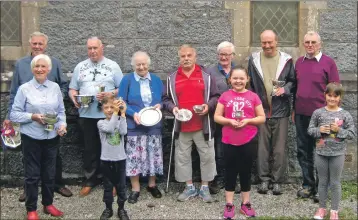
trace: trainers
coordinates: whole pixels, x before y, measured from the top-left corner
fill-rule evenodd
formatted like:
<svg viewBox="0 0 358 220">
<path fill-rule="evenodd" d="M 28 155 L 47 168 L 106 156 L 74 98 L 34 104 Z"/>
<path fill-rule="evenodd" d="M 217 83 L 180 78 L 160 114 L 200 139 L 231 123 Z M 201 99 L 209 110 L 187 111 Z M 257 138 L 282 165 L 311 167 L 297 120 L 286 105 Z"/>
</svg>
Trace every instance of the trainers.
<svg viewBox="0 0 358 220">
<path fill-rule="evenodd" d="M 258 193 L 263 194 L 267 194 L 267 193 L 269 189 L 268 188 L 268 184 L 269 186 L 268 182 L 264 181 L 265 182 L 262 182 L 258 190 Z"/>
<path fill-rule="evenodd" d="M 314 203 L 319 203 L 319 198 L 318 193 L 315 193 L 314 195 L 313 193 L 311 197 Z"/>
<path fill-rule="evenodd" d="M 100 220 L 106 220 L 112 217 L 113 215 L 113 210 L 108 208 L 106 208 L 102 213 L 100 217 Z"/>
<path fill-rule="evenodd" d="M 118 216 L 120 220 L 129 220 L 130 219 L 126 211 L 127 210 L 122 209 L 118 209 Z"/>
<path fill-rule="evenodd" d="M 310 188 L 304 188 L 300 189 L 297 193 L 297 197 L 300 198 L 309 198 L 312 194 L 310 190 L 308 189 Z"/>
<path fill-rule="evenodd" d="M 274 183 L 273 186 L 273 187 L 272 191 L 273 195 L 281 195 L 282 194 L 282 190 L 280 185 L 278 183 Z"/>
<path fill-rule="evenodd" d="M 230 219 L 234 218 L 235 214 L 235 206 L 233 204 L 229 203 L 227 203 L 224 208 L 224 213 L 223 215 L 224 219 Z"/>
<path fill-rule="evenodd" d="M 324 219 L 324 218 L 326 215 L 326 209 L 324 208 L 319 208 L 315 214 L 314 217 L 314 219 L 320 220 Z"/>
<path fill-rule="evenodd" d="M 255 211 L 251 206 L 250 202 L 249 202 L 245 204 L 242 203 L 241 206 L 240 213 L 246 216 L 247 217 L 255 217 Z"/>
<path fill-rule="evenodd" d="M 183 192 L 178 196 L 177 200 L 180 201 L 185 201 L 192 197 L 195 197 L 197 194 L 197 192 L 194 186 L 188 187 L 190 186 L 186 186 Z"/>
<path fill-rule="evenodd" d="M 339 212 L 335 210 L 331 210 L 330 213 L 330 220 L 338 220 L 339 218 L 338 213 Z"/>
<path fill-rule="evenodd" d="M 212 198 L 208 187 L 206 186 L 204 186 L 199 192 L 199 197 L 202 198 L 203 201 L 209 203 L 213 202 L 212 201 Z"/>
</svg>

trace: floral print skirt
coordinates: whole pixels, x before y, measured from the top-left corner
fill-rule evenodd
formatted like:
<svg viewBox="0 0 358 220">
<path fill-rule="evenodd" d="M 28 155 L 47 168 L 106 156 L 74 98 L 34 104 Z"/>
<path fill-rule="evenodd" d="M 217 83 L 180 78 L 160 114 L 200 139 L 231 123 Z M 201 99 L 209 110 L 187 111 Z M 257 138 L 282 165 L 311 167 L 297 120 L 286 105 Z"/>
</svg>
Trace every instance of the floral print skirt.
<svg viewBox="0 0 358 220">
<path fill-rule="evenodd" d="M 162 135 L 141 135 L 139 136 L 127 136 L 126 151 L 127 156 L 126 163 L 126 176 L 136 176 L 140 174 L 143 176 L 155 176 L 156 174 L 163 175 L 163 163 L 162 140 Z"/>
</svg>

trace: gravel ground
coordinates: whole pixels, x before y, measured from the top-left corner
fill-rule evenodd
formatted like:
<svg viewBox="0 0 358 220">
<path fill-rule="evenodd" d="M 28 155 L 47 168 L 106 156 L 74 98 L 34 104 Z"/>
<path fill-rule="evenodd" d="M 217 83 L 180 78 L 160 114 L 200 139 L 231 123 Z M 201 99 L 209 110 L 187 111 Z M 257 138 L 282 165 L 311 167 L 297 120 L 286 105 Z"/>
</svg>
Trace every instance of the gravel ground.
<svg viewBox="0 0 358 220">
<path fill-rule="evenodd" d="M 225 203 L 224 193 L 223 189 L 219 194 L 214 195 L 215 202 L 209 204 L 202 201 L 198 198 L 194 198 L 184 202 L 179 202 L 175 199 L 182 188 L 182 184 L 172 183 L 168 193 L 163 195 L 162 199 L 154 199 L 143 187 L 138 203 L 134 204 L 126 203 L 126 208 L 131 219 L 222 219 L 223 207 Z M 256 211 L 257 216 L 286 217 L 298 218 L 309 217 L 311 218 L 318 206 L 310 200 L 300 200 L 296 199 L 296 191 L 299 186 L 295 185 L 284 185 L 284 194 L 280 196 L 275 196 L 270 193 L 266 195 L 261 195 L 256 192 L 257 186 L 254 186 L 251 194 L 251 202 Z M 54 205 L 65 213 L 64 219 L 98 219 L 104 208 L 104 204 L 102 201 L 103 191 L 102 187 L 97 187 L 86 197 L 82 198 L 78 196 L 80 186 L 68 186 L 75 195 L 69 198 L 63 197 L 55 193 Z M 25 210 L 24 203 L 18 202 L 18 198 L 21 192 L 22 188 L 1 188 L 1 219 L 23 219 L 25 216 Z M 357 213 L 357 199 L 349 199 L 341 202 L 341 208 L 347 208 L 352 210 Z M 40 218 L 49 220 L 49 216 L 39 211 Z M 114 204 L 115 215 L 111 219 L 119 219 L 116 215 L 117 205 Z M 237 214 L 235 219 L 246 219 L 242 215 Z M 238 206 L 239 200 L 239 196 L 235 195 L 236 200 L 235 205 Z M 40 200 L 41 195 L 39 195 L 38 207 L 41 207 Z M 159 187 L 164 190 L 164 184 L 160 184 Z M 148 205 L 154 205 L 154 207 L 148 207 Z"/>
</svg>

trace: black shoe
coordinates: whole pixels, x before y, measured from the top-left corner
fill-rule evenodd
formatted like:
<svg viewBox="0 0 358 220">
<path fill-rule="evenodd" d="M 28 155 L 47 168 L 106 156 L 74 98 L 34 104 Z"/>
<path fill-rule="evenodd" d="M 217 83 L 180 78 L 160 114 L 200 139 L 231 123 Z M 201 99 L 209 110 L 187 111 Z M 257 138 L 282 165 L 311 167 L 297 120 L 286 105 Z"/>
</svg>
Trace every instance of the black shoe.
<svg viewBox="0 0 358 220">
<path fill-rule="evenodd" d="M 161 198 L 162 196 L 161 192 L 160 191 L 157 186 L 151 187 L 148 186 L 147 189 L 147 191 L 151 193 L 151 195 L 155 198 Z"/>
<path fill-rule="evenodd" d="M 112 217 L 113 215 L 113 210 L 108 208 L 106 208 L 102 213 L 100 217 L 100 220 L 106 220 Z"/>
<path fill-rule="evenodd" d="M 314 195 L 313 193 L 311 197 L 314 203 L 319 203 L 319 200 L 318 193 L 315 193 Z"/>
<path fill-rule="evenodd" d="M 26 193 L 27 192 L 23 191 L 18 200 L 20 201 L 18 202 L 25 202 L 26 198 Z"/>
<path fill-rule="evenodd" d="M 274 183 L 273 186 L 273 187 L 272 191 L 273 195 L 281 195 L 282 194 L 282 190 L 280 185 L 278 183 Z"/>
<path fill-rule="evenodd" d="M 312 193 L 309 188 L 304 188 L 300 189 L 297 193 L 297 197 L 300 198 L 304 198 L 302 199 L 309 198 L 310 198 L 312 194 Z"/>
<path fill-rule="evenodd" d="M 127 213 L 126 210 L 122 209 L 118 209 L 118 216 L 120 220 L 130 220 L 130 218 L 129 218 Z"/>
<path fill-rule="evenodd" d="M 269 183 L 265 181 L 263 182 L 262 182 L 258 190 L 258 193 L 263 194 L 267 194 L 268 190 L 269 190 L 268 187 Z"/>
<path fill-rule="evenodd" d="M 217 182 L 218 181 L 213 180 L 215 181 L 210 182 L 209 185 L 209 190 L 210 194 L 217 194 L 220 190 L 220 188 Z"/>
<path fill-rule="evenodd" d="M 140 194 L 140 192 L 132 191 L 129 196 L 128 198 L 128 202 L 132 204 L 136 203 L 138 200 L 138 198 Z"/>
</svg>

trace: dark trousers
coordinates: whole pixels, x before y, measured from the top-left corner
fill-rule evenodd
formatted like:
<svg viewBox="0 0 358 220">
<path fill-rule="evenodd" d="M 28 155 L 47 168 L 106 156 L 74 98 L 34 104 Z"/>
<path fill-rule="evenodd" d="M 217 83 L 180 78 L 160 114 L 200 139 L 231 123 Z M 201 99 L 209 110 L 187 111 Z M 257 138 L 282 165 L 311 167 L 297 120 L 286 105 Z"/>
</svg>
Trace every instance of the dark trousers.
<svg viewBox="0 0 358 220">
<path fill-rule="evenodd" d="M 257 164 L 258 174 L 260 181 L 265 182 L 271 181 L 273 183 L 282 183 L 284 174 L 286 172 L 287 166 L 287 150 L 288 124 L 289 120 L 287 116 L 283 118 L 267 118 L 265 123 L 258 126 L 259 127 L 258 144 L 258 151 Z M 270 173 L 270 164 L 269 162 L 271 154 L 273 159 L 272 167 Z"/>
<path fill-rule="evenodd" d="M 224 153 L 222 139 L 222 127 L 220 124 L 216 124 L 216 128 L 214 136 L 214 142 L 215 154 L 215 158 L 217 174 L 215 178 L 215 181 L 220 182 L 224 182 L 225 172 Z"/>
<path fill-rule="evenodd" d="M 236 146 L 227 144 L 224 144 L 225 173 L 225 191 L 235 191 L 237 176 L 239 174 L 240 183 L 241 191 L 246 192 L 251 191 L 251 173 L 253 162 L 257 154 L 257 141 L 255 137 L 254 139 L 249 142 L 245 144 L 240 146 Z"/>
<path fill-rule="evenodd" d="M 126 192 L 126 160 L 122 160 L 118 161 L 101 161 L 101 168 L 103 175 L 103 179 L 104 191 L 103 200 L 106 204 L 113 203 L 114 199 L 113 198 L 113 188 L 114 186 L 117 192 L 117 202 L 119 206 L 120 209 L 123 209 L 124 205 L 124 203 L 127 199 Z"/>
<path fill-rule="evenodd" d="M 25 175 L 25 183 L 26 199 L 25 204 L 27 211 L 33 211 L 37 210 L 38 190 L 38 184 L 41 179 L 41 186 L 42 200 L 42 204 L 45 206 L 51 205 L 53 202 L 54 187 L 56 167 L 56 156 L 58 151 L 59 137 L 57 136 L 56 138 L 44 140 L 37 140 L 30 137 L 26 135 L 22 134 L 21 136 L 22 142 L 23 159 L 24 163 Z"/>
<path fill-rule="evenodd" d="M 297 142 L 297 155 L 298 161 L 302 171 L 303 178 L 303 182 L 302 186 L 305 188 L 309 188 L 314 193 L 316 192 L 315 171 L 314 166 L 314 162 L 315 140 L 309 135 L 308 135 L 307 131 L 311 117 L 309 116 L 295 114 L 295 119 L 296 130 Z"/>
<path fill-rule="evenodd" d="M 83 186 L 88 186 L 93 187 L 101 183 L 100 178 L 101 174 L 100 173 L 100 162 L 101 146 L 98 128 L 97 127 L 97 122 L 101 119 L 83 118 L 79 118 L 78 121 L 82 134 L 84 147 L 84 156 L 83 154 L 84 162 L 84 172 L 86 179 Z"/>
</svg>

